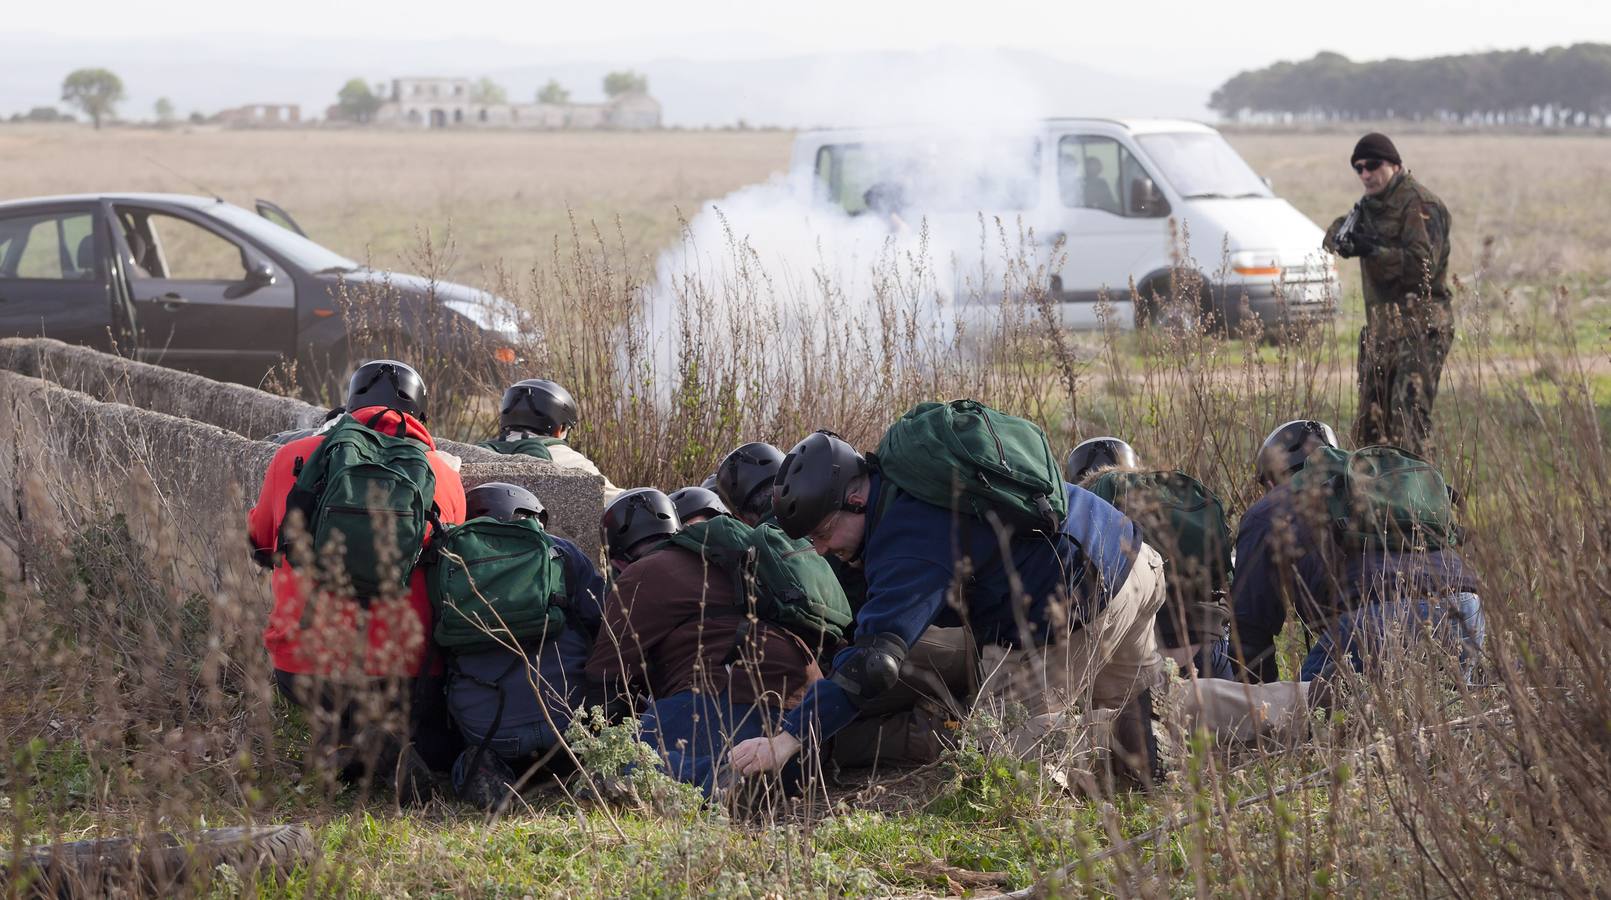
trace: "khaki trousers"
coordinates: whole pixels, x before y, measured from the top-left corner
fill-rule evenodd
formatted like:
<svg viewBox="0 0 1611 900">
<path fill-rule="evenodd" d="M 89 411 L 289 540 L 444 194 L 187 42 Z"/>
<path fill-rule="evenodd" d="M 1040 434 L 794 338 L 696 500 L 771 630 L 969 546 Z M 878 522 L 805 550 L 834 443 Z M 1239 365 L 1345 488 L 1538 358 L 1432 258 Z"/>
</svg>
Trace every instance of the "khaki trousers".
<svg viewBox="0 0 1611 900">
<path fill-rule="evenodd" d="M 1248 742 L 1262 738 L 1288 742 L 1301 738 L 1308 721 L 1308 693 L 1311 682 L 1287 681 L 1250 684 L 1211 678 L 1179 683 L 1174 689 L 1184 692 L 1176 722 L 1190 732 L 1202 727 L 1219 742 Z"/>
<path fill-rule="evenodd" d="M 981 666 L 984 676 L 979 702 L 1002 708 L 1008 701 L 1022 704 L 1033 718 L 1008 736 L 1019 753 L 1034 745 L 1048 732 L 1070 722 L 1083 707 L 1120 709 L 1142 691 L 1164 685 L 1169 665 L 1157 648 L 1155 618 L 1167 598 L 1162 559 L 1152 547 L 1143 544 L 1124 584 L 1095 619 L 1063 639 L 1043 647 L 1011 648 L 990 644 L 981 650 Z"/>
</svg>

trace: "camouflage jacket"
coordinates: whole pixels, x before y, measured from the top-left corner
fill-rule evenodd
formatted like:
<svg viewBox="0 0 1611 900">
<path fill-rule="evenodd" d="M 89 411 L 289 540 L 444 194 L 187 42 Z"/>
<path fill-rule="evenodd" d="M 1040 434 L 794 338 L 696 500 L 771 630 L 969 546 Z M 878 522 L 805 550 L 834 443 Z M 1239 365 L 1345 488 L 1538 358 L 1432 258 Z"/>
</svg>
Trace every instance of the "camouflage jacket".
<svg viewBox="0 0 1611 900">
<path fill-rule="evenodd" d="M 1419 318 L 1425 316 L 1448 322 L 1450 294 L 1447 278 L 1449 251 L 1450 216 L 1443 202 L 1405 170 L 1393 178 L 1381 194 L 1364 198 L 1356 231 L 1375 238 L 1376 252 L 1360 259 L 1368 325 L 1375 325 L 1387 307 L 1396 307 L 1397 314 Z M 1339 217 L 1327 231 L 1324 246 L 1335 251 L 1335 237 L 1346 217 Z"/>
</svg>

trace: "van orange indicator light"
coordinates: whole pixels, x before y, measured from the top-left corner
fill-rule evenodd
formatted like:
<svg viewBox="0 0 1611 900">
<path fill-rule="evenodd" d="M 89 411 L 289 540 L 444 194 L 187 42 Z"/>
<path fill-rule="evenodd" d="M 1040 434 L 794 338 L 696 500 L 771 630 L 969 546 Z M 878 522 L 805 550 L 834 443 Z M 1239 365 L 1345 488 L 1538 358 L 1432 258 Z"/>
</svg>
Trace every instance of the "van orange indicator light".
<svg viewBox="0 0 1611 900">
<path fill-rule="evenodd" d="M 313 309 L 313 316 L 321 318 L 328 318 L 335 315 L 335 311 L 331 309 Z"/>
<path fill-rule="evenodd" d="M 1246 267 L 1238 266 L 1233 269 L 1237 274 L 1248 276 L 1280 276 L 1282 269 L 1278 266 L 1256 266 Z"/>
</svg>

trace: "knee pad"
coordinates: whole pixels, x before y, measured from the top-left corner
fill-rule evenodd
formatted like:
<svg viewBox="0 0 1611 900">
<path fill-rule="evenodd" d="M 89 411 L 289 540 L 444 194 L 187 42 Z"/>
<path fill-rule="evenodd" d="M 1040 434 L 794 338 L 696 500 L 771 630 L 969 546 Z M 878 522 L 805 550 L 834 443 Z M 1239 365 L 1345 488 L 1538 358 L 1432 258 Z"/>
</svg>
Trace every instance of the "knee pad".
<svg viewBox="0 0 1611 900">
<path fill-rule="evenodd" d="M 853 705 L 859 708 L 862 704 L 893 687 L 899 679 L 901 665 L 908 651 L 907 643 L 898 634 L 887 632 L 858 638 L 855 644 L 856 650 L 843 665 L 837 667 L 830 679 L 847 693 Z"/>
</svg>

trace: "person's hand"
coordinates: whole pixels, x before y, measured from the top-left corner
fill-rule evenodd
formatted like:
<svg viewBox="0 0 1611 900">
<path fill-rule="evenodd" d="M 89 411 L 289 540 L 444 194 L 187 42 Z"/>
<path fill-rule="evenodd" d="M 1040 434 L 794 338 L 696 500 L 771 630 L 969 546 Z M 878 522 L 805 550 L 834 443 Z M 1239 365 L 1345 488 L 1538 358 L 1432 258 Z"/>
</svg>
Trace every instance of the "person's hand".
<svg viewBox="0 0 1611 900">
<path fill-rule="evenodd" d="M 801 748 L 800 741 L 786 732 L 781 732 L 771 737 L 760 737 L 749 739 L 738 744 L 729 752 L 729 761 L 734 770 L 745 777 L 780 771 Z"/>
<path fill-rule="evenodd" d="M 462 467 L 462 458 L 453 454 L 444 451 L 436 450 L 437 455 L 455 472 L 461 471 Z"/>
<path fill-rule="evenodd" d="M 1368 235 L 1362 235 L 1352 236 L 1351 244 L 1354 254 L 1359 257 L 1368 257 L 1374 255 L 1379 248 L 1378 242 Z"/>
<path fill-rule="evenodd" d="M 1335 253 L 1340 257 L 1344 259 L 1349 259 L 1354 258 L 1358 254 L 1355 242 L 1353 236 L 1349 235 L 1334 240 L 1332 248 Z"/>
</svg>

